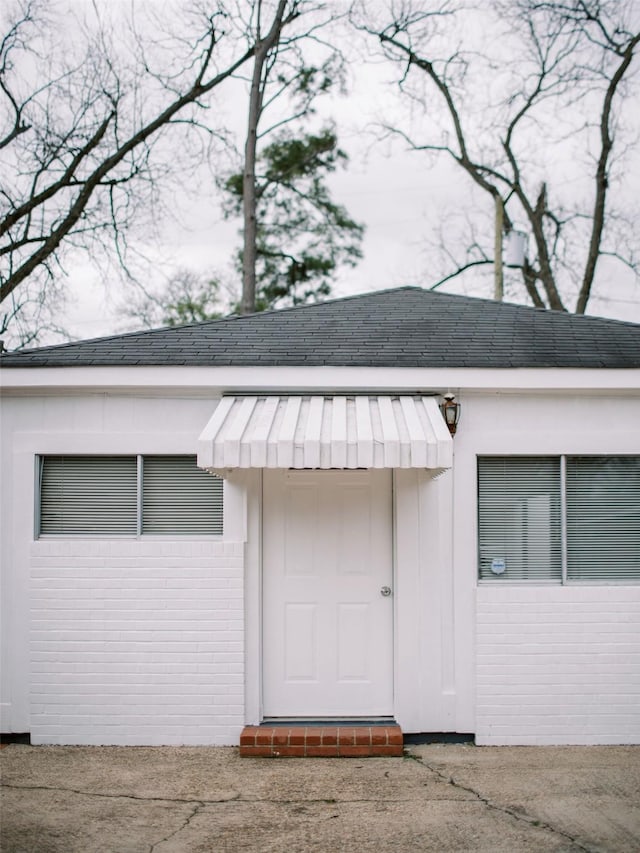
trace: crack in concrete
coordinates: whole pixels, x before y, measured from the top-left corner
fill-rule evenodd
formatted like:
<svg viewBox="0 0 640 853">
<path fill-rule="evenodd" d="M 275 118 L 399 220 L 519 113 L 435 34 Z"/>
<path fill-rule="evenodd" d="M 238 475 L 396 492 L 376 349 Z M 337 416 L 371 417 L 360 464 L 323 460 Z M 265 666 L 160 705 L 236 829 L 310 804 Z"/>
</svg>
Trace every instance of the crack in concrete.
<svg viewBox="0 0 640 853">
<path fill-rule="evenodd" d="M 173 803 L 203 807 L 210 805 L 232 804 L 270 804 L 276 806 L 299 805 L 324 805 L 336 807 L 343 805 L 366 804 L 409 804 L 417 802 L 415 797 L 401 798 L 391 798 L 383 796 L 343 799 L 311 798 L 279 799 L 273 799 L 266 797 L 244 797 L 238 792 L 235 796 L 222 799 L 191 799 L 172 797 L 157 797 L 123 794 L 96 792 L 58 786 L 32 785 L 18 785 L 10 783 L 1 783 L 0 788 L 19 790 L 62 792 L 76 794 L 80 796 L 104 798 L 109 799 L 121 799 L 145 802 Z M 461 797 L 439 797 L 437 802 L 461 802 Z"/>
<path fill-rule="evenodd" d="M 193 807 L 191 814 L 185 818 L 181 826 L 158 841 L 150 845 L 149 853 L 153 853 L 160 845 L 168 841 L 176 836 L 190 825 L 191 822 L 205 806 L 205 802 L 195 801 Z"/>
<path fill-rule="evenodd" d="M 59 786 L 31 785 L 17 785 L 9 783 L 1 783 L 0 788 L 19 790 L 46 791 L 72 793 L 81 796 L 111 799 L 125 799 L 143 802 L 177 803 L 187 805 L 215 805 L 234 802 L 240 799 L 240 792 L 231 797 L 210 800 L 189 798 L 140 796 L 134 794 L 93 792 Z"/>
<path fill-rule="evenodd" d="M 494 803 L 476 789 L 457 781 L 454 777 L 443 772 L 430 764 L 422 758 L 409 752 L 405 752 L 405 756 L 426 768 L 444 782 L 470 794 L 489 809 L 505 814 L 516 820 L 557 835 L 569 841 L 585 853 L 598 853 L 597 849 L 585 846 L 581 841 L 567 832 L 547 822 L 531 816 L 524 812 L 520 812 Z"/>
</svg>

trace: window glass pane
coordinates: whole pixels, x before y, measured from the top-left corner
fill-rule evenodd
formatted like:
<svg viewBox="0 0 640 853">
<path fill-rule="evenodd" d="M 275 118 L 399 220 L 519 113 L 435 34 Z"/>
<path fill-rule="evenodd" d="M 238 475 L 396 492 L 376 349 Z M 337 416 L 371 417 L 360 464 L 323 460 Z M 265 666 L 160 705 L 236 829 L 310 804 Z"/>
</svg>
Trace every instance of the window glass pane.
<svg viewBox="0 0 640 853">
<path fill-rule="evenodd" d="M 49 456 L 41 458 L 40 534 L 136 535 L 136 502 L 137 478 L 135 457 L 109 456 Z"/>
<path fill-rule="evenodd" d="M 567 530 L 568 578 L 576 580 L 611 580 L 640 579 L 640 457 L 623 457 L 595 456 L 595 457 L 567 457 Z"/>
<path fill-rule="evenodd" d="M 479 579 L 501 579 L 507 581 L 561 581 L 560 460 L 553 457 L 483 457 L 478 459 L 479 519 Z"/>
<path fill-rule="evenodd" d="M 146 534 L 169 535 L 201 535 L 222 534 L 222 479 L 197 468 L 196 456 L 145 456 L 143 460 L 143 517 L 142 532 Z"/>
</svg>

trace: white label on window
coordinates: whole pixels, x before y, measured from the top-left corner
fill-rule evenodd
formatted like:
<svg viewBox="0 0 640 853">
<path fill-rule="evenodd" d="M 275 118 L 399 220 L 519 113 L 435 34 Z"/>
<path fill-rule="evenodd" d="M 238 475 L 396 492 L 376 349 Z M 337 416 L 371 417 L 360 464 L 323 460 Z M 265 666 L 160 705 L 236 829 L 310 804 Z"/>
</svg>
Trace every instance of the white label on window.
<svg viewBox="0 0 640 853">
<path fill-rule="evenodd" d="M 506 559 L 502 557 L 494 557 L 491 562 L 491 570 L 493 574 L 499 575 L 503 574 L 506 569 Z"/>
</svg>

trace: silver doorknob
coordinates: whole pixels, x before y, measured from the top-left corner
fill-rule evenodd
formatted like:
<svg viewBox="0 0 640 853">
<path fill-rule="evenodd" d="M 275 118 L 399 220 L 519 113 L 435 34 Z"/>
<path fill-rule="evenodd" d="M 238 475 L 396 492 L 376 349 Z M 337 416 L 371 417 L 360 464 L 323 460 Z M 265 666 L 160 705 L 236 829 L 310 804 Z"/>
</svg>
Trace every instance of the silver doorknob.
<svg viewBox="0 0 640 853">
<path fill-rule="evenodd" d="M 387 597 L 391 595 L 392 593 L 392 589 L 388 586 L 385 586 L 381 587 L 380 592 L 382 596 Z"/>
</svg>

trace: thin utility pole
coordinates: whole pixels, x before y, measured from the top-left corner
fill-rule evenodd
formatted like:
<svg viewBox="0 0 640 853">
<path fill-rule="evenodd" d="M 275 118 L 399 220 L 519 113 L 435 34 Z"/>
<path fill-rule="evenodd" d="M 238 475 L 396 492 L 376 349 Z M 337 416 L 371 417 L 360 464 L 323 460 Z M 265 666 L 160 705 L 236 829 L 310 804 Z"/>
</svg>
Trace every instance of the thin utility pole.
<svg viewBox="0 0 640 853">
<path fill-rule="evenodd" d="M 504 216 L 504 205 L 500 194 L 495 194 L 495 234 L 494 257 L 494 299 L 497 301 L 503 301 L 504 291 L 503 264 L 503 238 Z"/>
</svg>

